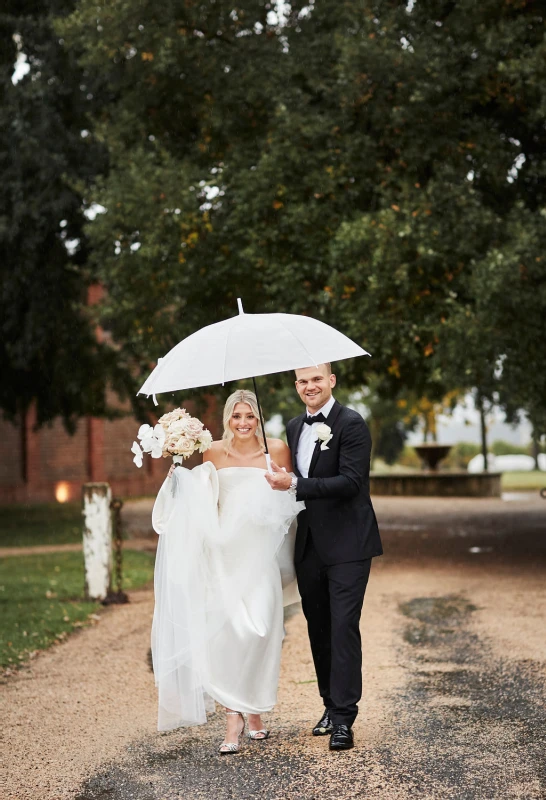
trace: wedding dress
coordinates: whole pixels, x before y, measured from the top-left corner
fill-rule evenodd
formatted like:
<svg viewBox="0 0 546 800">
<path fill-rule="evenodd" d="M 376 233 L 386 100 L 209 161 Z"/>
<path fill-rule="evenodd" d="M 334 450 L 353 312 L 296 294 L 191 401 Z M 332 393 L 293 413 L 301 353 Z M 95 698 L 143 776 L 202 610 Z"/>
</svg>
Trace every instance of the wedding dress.
<svg viewBox="0 0 546 800">
<path fill-rule="evenodd" d="M 155 606 L 152 630 L 152 657 L 159 702 L 158 730 L 205 723 L 216 702 L 228 708 L 247 713 L 264 713 L 275 706 L 283 635 L 283 606 L 298 600 L 293 561 L 295 518 L 305 505 L 288 493 L 271 490 L 264 478 L 265 470 L 252 467 L 234 467 L 217 470 L 209 461 L 191 470 L 179 467 L 160 489 L 153 511 L 152 522 L 159 539 L 155 570 Z"/>
</svg>

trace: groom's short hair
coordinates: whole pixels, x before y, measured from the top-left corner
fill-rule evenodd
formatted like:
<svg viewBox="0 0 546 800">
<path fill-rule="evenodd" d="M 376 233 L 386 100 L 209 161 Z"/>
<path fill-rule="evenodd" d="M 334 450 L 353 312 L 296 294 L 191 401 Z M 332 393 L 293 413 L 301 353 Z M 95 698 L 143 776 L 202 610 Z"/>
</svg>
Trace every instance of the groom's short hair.
<svg viewBox="0 0 546 800">
<path fill-rule="evenodd" d="M 332 373 L 332 371 L 331 362 L 323 362 L 323 363 L 316 366 L 320 367 L 325 366 L 326 368 L 327 374 L 329 377 Z M 297 373 L 297 370 L 294 371 Z"/>
</svg>

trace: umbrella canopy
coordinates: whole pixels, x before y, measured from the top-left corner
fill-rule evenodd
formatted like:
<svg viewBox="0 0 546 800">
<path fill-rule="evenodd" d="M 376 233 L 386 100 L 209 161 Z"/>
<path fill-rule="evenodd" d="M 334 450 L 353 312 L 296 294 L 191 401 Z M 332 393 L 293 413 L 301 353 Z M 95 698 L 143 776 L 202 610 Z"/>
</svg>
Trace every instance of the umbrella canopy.
<svg viewBox="0 0 546 800">
<path fill-rule="evenodd" d="M 239 301 L 239 315 L 203 328 L 180 342 L 161 359 L 138 393 L 149 395 L 225 383 L 231 381 L 302 368 L 369 354 L 350 339 L 330 326 L 310 317 L 280 313 L 258 314 L 245 314 Z"/>
</svg>

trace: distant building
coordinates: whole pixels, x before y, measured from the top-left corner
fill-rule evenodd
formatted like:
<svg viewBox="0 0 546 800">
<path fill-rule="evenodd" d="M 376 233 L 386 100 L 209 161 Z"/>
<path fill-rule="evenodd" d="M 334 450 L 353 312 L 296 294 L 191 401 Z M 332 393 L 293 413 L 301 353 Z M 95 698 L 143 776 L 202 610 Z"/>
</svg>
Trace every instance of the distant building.
<svg viewBox="0 0 546 800">
<path fill-rule="evenodd" d="M 142 468 L 138 469 L 132 461 L 131 444 L 136 438 L 139 423 L 131 414 L 112 421 L 90 417 L 81 419 L 73 436 L 68 435 L 60 419 L 35 431 L 36 411 L 32 406 L 21 424 L 15 425 L 0 417 L 0 503 L 11 503 L 56 501 L 62 502 L 80 500 L 81 486 L 84 482 L 107 481 L 111 485 L 114 496 L 128 497 L 157 493 L 171 463 L 170 459 L 145 457 Z M 218 425 L 215 412 L 215 405 L 212 401 L 207 413 L 199 416 L 214 435 L 218 435 Z"/>
<path fill-rule="evenodd" d="M 56 501 L 63 502 L 79 500 L 83 482 L 107 481 L 111 486 L 114 496 L 127 497 L 157 493 L 171 463 L 170 459 L 145 457 L 142 468 L 135 467 L 130 449 L 140 425 L 128 409 L 126 416 L 112 420 L 90 417 L 82 418 L 78 423 L 76 431 L 72 436 L 67 433 L 60 418 L 36 431 L 36 409 L 32 406 L 19 424 L 13 424 L 0 416 L 0 503 L 14 503 Z M 207 411 L 199 416 L 215 437 L 220 431 L 215 401 L 211 398 Z M 101 299 L 103 292 L 100 286 L 89 286 L 88 303 L 92 305 Z M 107 338 L 108 333 L 99 328 L 96 333 L 99 339 Z M 114 395 L 111 404 L 120 406 Z M 187 409 L 192 412 L 190 402 Z"/>
</svg>

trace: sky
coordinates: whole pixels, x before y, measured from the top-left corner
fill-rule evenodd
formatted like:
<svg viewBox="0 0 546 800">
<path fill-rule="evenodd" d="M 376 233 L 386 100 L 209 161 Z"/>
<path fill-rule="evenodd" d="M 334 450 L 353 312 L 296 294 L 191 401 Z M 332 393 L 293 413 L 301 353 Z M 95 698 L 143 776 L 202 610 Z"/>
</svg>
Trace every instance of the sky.
<svg viewBox="0 0 546 800">
<path fill-rule="evenodd" d="M 452 415 L 439 415 L 437 422 L 438 442 L 442 444 L 455 444 L 462 441 L 481 444 L 480 422 L 479 415 L 474 406 L 472 396 L 468 395 L 463 403 L 456 406 Z M 503 412 L 495 406 L 487 416 L 488 441 L 489 445 L 498 440 L 502 440 L 522 447 L 523 453 L 531 440 L 531 427 L 526 419 L 515 427 L 507 424 Z M 265 424 L 268 436 L 279 437 L 283 431 L 282 419 L 280 415 L 275 415 Z M 417 430 L 408 435 L 407 442 L 410 446 L 420 444 L 423 440 L 423 430 Z"/>
<path fill-rule="evenodd" d="M 480 444 L 481 439 L 479 413 L 475 409 L 472 396 L 468 395 L 465 399 L 464 404 L 458 404 L 451 416 L 440 415 L 437 421 L 437 429 L 438 441 L 443 444 L 454 444 L 462 441 Z M 526 419 L 515 427 L 507 424 L 503 413 L 498 407 L 494 407 L 487 417 L 487 434 L 489 444 L 497 440 L 503 440 L 515 445 L 520 445 L 525 449 L 531 438 L 531 426 Z M 416 431 L 408 435 L 407 444 L 412 445 L 417 444 L 423 441 L 422 431 Z"/>
</svg>

